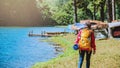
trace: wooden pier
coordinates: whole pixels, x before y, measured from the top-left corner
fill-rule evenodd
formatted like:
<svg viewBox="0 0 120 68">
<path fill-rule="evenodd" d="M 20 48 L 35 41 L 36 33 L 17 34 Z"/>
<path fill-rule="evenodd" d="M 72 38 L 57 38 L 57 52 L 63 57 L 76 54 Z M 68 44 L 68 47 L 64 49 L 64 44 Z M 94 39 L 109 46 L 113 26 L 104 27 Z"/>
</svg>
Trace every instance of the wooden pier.
<svg viewBox="0 0 120 68">
<path fill-rule="evenodd" d="M 29 32 L 28 36 L 35 36 L 48 37 L 57 36 L 61 36 L 67 34 L 69 32 L 47 32 L 43 31 L 45 32 L 41 32 L 41 34 L 35 34 L 32 32 L 33 33 Z"/>
</svg>

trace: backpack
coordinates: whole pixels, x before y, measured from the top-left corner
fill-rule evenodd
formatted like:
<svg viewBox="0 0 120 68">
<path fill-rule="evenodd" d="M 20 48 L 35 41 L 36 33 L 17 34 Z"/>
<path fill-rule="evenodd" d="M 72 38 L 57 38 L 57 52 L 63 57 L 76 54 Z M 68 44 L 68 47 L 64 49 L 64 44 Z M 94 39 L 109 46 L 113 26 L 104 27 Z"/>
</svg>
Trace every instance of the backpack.
<svg viewBox="0 0 120 68">
<path fill-rule="evenodd" d="M 89 50 L 93 49 L 91 47 L 91 30 L 86 28 L 84 29 L 82 29 L 80 39 L 78 43 L 80 49 L 87 50 L 91 51 Z"/>
</svg>

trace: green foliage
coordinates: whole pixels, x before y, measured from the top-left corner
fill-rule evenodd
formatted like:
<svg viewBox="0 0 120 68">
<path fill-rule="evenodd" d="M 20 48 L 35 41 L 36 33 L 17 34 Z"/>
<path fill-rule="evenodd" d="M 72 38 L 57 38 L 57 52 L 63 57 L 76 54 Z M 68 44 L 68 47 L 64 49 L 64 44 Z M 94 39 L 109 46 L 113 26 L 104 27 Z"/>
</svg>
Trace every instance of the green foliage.
<svg viewBox="0 0 120 68">
<path fill-rule="evenodd" d="M 119 5 L 120 7 L 120 2 L 118 0 L 116 1 L 117 3 L 116 14 L 117 18 L 120 19 L 120 10 Z"/>
<path fill-rule="evenodd" d="M 52 18 L 57 21 L 58 24 L 60 25 L 64 25 L 71 24 L 73 21 L 73 11 L 71 3 L 71 1 L 63 5 L 53 14 Z"/>
<path fill-rule="evenodd" d="M 89 9 L 85 10 L 86 9 L 79 9 L 78 12 L 78 19 L 82 20 L 87 19 L 92 19 L 93 14 L 92 13 Z"/>
<path fill-rule="evenodd" d="M 42 15 L 43 20 L 46 20 L 46 18 L 50 18 L 50 17 L 52 13 L 51 13 L 49 5 L 45 2 L 41 0 L 42 1 L 36 0 L 37 4 L 36 2 L 37 6 L 37 9 L 38 7 Z"/>
<path fill-rule="evenodd" d="M 59 25 L 67 25 L 68 24 L 70 20 L 68 20 L 72 17 L 68 16 L 70 15 L 65 12 L 66 11 L 61 12 L 63 11 L 58 11 L 58 12 L 54 14 L 53 18 L 56 20 Z M 66 24 L 66 22 L 67 22 L 67 23 Z"/>
<path fill-rule="evenodd" d="M 62 25 L 72 24 L 73 22 L 74 11 L 73 8 L 73 0 L 51 0 L 53 1 L 47 0 L 40 0 L 39 4 L 38 2 L 37 5 L 40 9 L 40 11 L 43 15 L 42 16 L 44 20 L 48 20 L 52 19 L 52 20 L 56 21 L 57 24 Z M 106 17 L 107 15 L 107 11 L 106 13 L 107 9 L 106 4 L 100 4 L 105 2 L 105 0 L 75 0 L 78 2 L 76 3 L 78 18 L 78 22 L 79 20 L 88 19 L 92 19 L 101 20 L 102 17 L 101 16 L 101 10 L 102 12 L 101 7 L 101 5 L 105 5 L 103 6 L 104 8 L 102 16 L 103 15 L 104 15 L 104 18 L 107 19 Z M 119 9 L 120 4 L 119 0 L 116 0 L 116 14 L 117 18 L 120 18 L 120 12 L 119 14 L 120 9 L 120 7 Z M 45 19 L 48 18 L 50 19 Z"/>
</svg>

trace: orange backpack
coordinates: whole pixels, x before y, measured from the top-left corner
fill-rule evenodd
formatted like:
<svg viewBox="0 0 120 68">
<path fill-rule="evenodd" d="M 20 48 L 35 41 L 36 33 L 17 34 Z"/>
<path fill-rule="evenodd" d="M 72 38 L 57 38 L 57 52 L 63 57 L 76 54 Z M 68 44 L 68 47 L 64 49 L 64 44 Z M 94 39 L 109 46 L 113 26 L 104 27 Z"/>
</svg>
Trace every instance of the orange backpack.
<svg viewBox="0 0 120 68">
<path fill-rule="evenodd" d="M 89 50 L 89 52 L 92 48 L 91 47 L 91 30 L 87 29 L 87 28 L 83 29 L 82 28 L 80 39 L 78 43 L 80 49 Z"/>
</svg>

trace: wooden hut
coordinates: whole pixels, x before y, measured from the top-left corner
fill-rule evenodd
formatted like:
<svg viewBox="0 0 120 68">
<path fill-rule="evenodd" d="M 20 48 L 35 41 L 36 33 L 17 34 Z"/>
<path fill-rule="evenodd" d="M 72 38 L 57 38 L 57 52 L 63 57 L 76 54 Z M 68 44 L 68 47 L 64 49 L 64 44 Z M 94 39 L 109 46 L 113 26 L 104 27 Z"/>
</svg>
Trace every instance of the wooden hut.
<svg viewBox="0 0 120 68">
<path fill-rule="evenodd" d="M 100 30 L 100 32 L 102 28 L 103 31 L 101 32 L 106 32 L 103 34 L 108 34 L 108 31 L 104 29 L 108 28 L 112 28 L 112 33 L 113 37 L 120 37 L 120 21 L 114 21 L 110 23 L 102 22 L 103 21 L 91 20 L 81 20 L 80 22 L 81 24 L 85 24 L 87 22 L 91 23 L 91 28 L 95 30 Z M 79 28 L 80 26 L 71 25 L 73 26 L 71 28 L 74 30 L 79 30 Z"/>
<path fill-rule="evenodd" d="M 94 29 L 99 29 L 108 28 L 110 26 L 106 23 L 101 21 L 93 20 L 81 20 L 80 22 L 81 24 L 85 24 L 87 22 L 91 23 L 91 28 Z M 74 25 L 73 24 L 71 28 L 74 30 L 78 30 L 80 29 L 76 26 Z"/>
</svg>

